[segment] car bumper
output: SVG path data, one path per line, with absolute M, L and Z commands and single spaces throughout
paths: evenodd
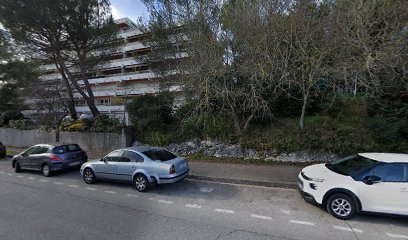
M 314 196 L 310 193 L 305 191 L 304 189 L 306 188 L 305 184 L 307 184 L 300 176 L 298 179 L 298 189 L 301 196 L 305 201 L 310 203 L 312 204 L 319 205 L 319 204 L 316 200 Z
M 55 171 L 67 169 L 74 168 L 81 166 L 82 164 L 86 162 L 86 160 L 71 162 L 62 162 L 52 163 L 50 169 L 51 167 L 51 171 Z
M 171 177 L 160 177 L 159 180 L 160 180 L 159 184 L 161 184 L 174 183 L 182 180 L 188 176 L 189 172 L 189 170 L 187 170 L 187 171 L 179 175 Z

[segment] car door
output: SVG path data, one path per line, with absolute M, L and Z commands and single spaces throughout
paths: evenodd
M 35 153 L 38 150 L 39 146 L 33 146 L 25 151 L 25 152 L 21 154 L 19 159 L 18 162 L 19 163 L 21 168 L 26 169 L 31 169 L 32 167 L 32 162 L 30 161 L 31 155 Z
M 140 155 L 132 151 L 125 150 L 120 161 L 117 164 L 117 174 L 120 179 L 126 181 L 132 181 L 132 177 L 134 172 L 139 168 L 143 162 L 143 157 Z
M 34 153 L 30 155 L 29 163 L 30 165 L 30 169 L 39 170 L 41 169 L 43 163 L 47 161 L 49 161 L 49 154 L 51 150 L 52 149 L 48 146 L 39 146 Z
M 406 164 L 396 163 L 384 163 L 373 168 L 364 178 L 366 179 L 371 176 L 379 177 L 381 179 L 378 183 L 373 183 L 361 181 L 358 182 L 359 195 L 362 205 L 362 210 L 365 211 L 385 213 L 396 214 L 408 214 L 408 203 L 407 168 Z
M 97 175 L 102 178 L 116 180 L 120 180 L 116 174 L 117 172 L 117 162 L 121 159 L 123 151 L 121 150 L 117 150 L 110 153 L 104 157 L 102 162 L 96 166 Z

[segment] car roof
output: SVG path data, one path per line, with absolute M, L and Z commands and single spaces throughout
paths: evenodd
M 408 154 L 404 154 L 388 153 L 359 153 L 360 156 L 368 158 L 374 160 L 382 162 L 391 163 L 397 163 L 395 162 L 402 163 L 408 163 Z
M 139 152 L 143 152 L 151 150 L 158 150 L 163 148 L 148 146 L 133 146 L 135 147 L 131 147 L 122 149 L 120 150 L 131 150 Z

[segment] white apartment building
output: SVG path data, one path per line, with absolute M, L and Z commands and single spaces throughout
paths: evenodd
M 105 114 L 115 118 L 128 119 L 125 110 L 125 104 L 132 97 L 144 94 L 153 94 L 159 91 L 159 78 L 151 71 L 148 65 L 140 61 L 140 57 L 150 53 L 152 49 L 143 44 L 142 40 L 148 36 L 142 33 L 130 19 L 126 18 L 115 20 L 120 29 L 120 37 L 124 39 L 125 43 L 122 50 L 112 55 L 110 61 L 103 65 L 102 69 L 88 78 L 88 80 L 92 88 L 95 98 L 95 103 L 101 114 Z M 54 64 L 46 64 L 41 66 L 42 76 L 40 77 L 43 81 L 50 82 L 60 81 L 62 77 L 59 73 Z M 75 103 L 78 116 L 82 114 L 91 114 L 86 102 L 82 99 L 81 95 L 74 90 Z M 179 92 L 180 87 L 174 86 L 169 90 Z M 176 95 L 175 103 L 182 101 L 182 97 Z

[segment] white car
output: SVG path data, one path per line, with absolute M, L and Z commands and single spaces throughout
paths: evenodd
M 299 189 L 303 198 L 307 201 L 323 206 L 335 217 L 341 219 L 348 219 L 358 212 L 371 212 L 389 214 L 408 215 L 408 154 L 374 153 L 362 153 L 328 164 L 319 164 L 308 166 L 301 171 L 298 177 L 298 181 Z

